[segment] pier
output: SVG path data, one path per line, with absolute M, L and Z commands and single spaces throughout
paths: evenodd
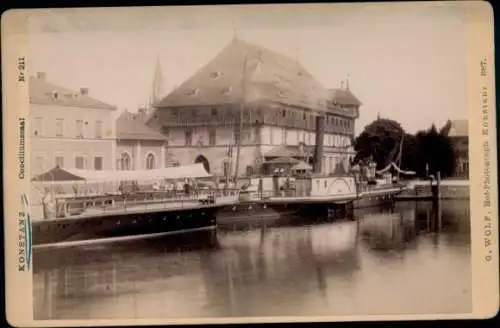
M 439 199 L 469 199 L 470 195 L 469 190 L 469 180 L 441 180 L 438 187 L 437 182 L 423 181 L 411 181 L 409 184 L 409 188 L 396 197 L 397 200 L 431 200 L 437 196 L 437 191 L 439 191 Z

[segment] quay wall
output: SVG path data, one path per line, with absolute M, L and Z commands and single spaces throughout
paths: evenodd
M 470 189 L 467 181 L 449 181 L 443 180 L 439 187 L 440 197 L 442 199 L 470 199 Z M 413 189 L 407 190 L 398 196 L 398 199 L 428 199 L 433 197 L 430 182 L 419 182 L 413 184 Z

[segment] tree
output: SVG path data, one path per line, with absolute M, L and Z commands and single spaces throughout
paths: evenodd
M 454 148 L 450 138 L 446 135 L 448 128 L 444 127 L 439 133 L 434 124 L 426 131 L 420 131 L 416 134 L 417 152 L 417 160 L 415 164 L 415 170 L 420 177 L 425 177 L 427 173 L 435 175 L 439 172 L 443 178 L 449 177 L 453 175 L 456 161 Z
M 400 124 L 393 120 L 379 118 L 368 125 L 367 125 L 361 134 L 356 138 L 354 148 L 356 152 L 355 163 L 371 158 L 376 162 L 378 169 L 384 168 L 393 161 L 395 160 L 399 153 L 399 149 L 402 136 L 405 133 Z
M 405 134 L 403 142 L 401 158 L 401 169 L 411 171 L 417 171 L 416 169 L 419 164 L 419 159 L 418 155 L 419 147 L 417 137 L 411 134 Z

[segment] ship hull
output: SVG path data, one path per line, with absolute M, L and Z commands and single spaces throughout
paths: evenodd
M 215 228 L 216 222 L 216 215 L 218 208 L 209 206 L 200 208 L 180 210 L 147 212 L 141 213 L 125 213 L 102 216 L 33 221 L 32 226 L 32 234 L 33 245 L 37 245 L 69 241 L 136 235 L 166 232 L 175 232 L 192 231 Z

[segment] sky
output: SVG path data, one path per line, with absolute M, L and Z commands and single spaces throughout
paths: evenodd
M 304 67 L 327 88 L 340 87 L 341 81 L 350 75 L 350 88 L 363 104 L 356 125 L 357 134 L 378 115 L 398 121 L 410 134 L 434 124 L 440 127 L 449 119 L 467 118 L 466 95 L 466 65 L 464 8 L 449 2 L 445 5 L 437 3 L 303 5 L 162 7 L 35 10 L 30 15 L 30 55 L 28 59 L 28 70 L 33 74 L 39 71 L 46 72 L 48 80 L 57 85 L 77 90 L 81 87 L 89 87 L 91 96 L 118 107 L 118 112 L 124 110 L 135 111 L 147 102 L 151 93 L 154 70 L 158 58 L 161 64 L 166 94 L 188 78 L 220 52 L 235 36 L 249 42 L 256 43 L 299 60 Z

